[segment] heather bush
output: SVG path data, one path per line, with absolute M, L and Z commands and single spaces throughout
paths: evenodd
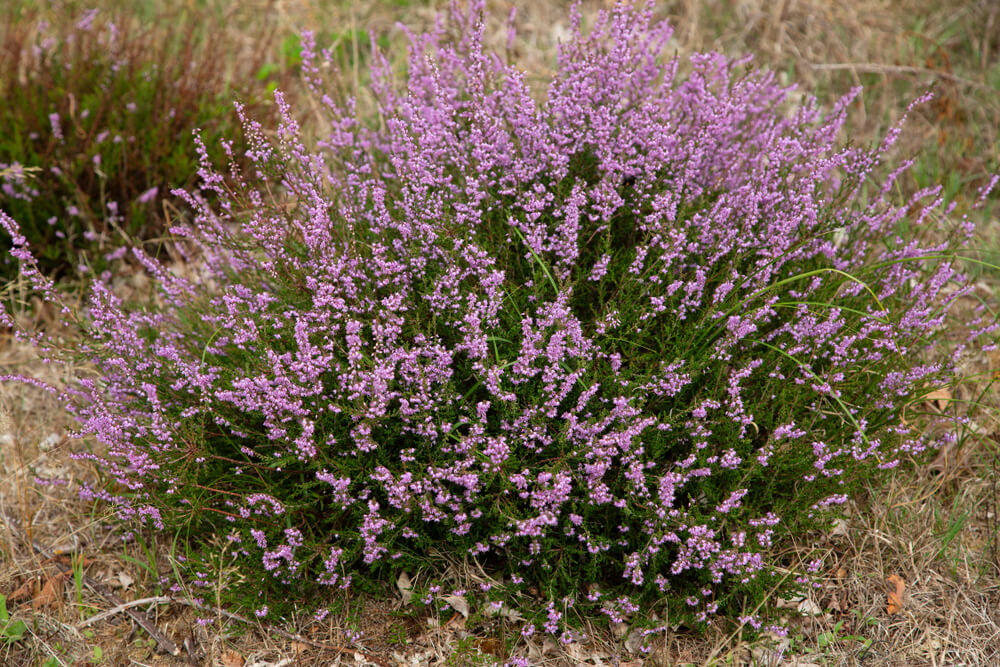
M 218 49 L 239 53 L 241 45 L 204 11 L 193 9 L 162 13 L 145 22 L 136 7 L 125 4 L 110 12 L 91 9 L 76 16 L 48 17 L 41 9 L 16 2 L 6 8 L 0 50 L 0 128 L 0 208 L 18 222 L 46 272 L 75 275 L 81 264 L 99 270 L 106 265 L 101 256 L 124 242 L 138 243 L 164 235 L 168 210 L 176 213 L 178 201 L 168 193 L 172 187 L 193 187 L 199 162 L 190 136 L 195 128 L 201 129 L 213 159 L 225 160 L 220 141 L 239 132 L 232 112 L 232 97 L 239 96 L 263 118 L 269 107 L 263 103 L 266 86 L 282 73 L 269 69 L 269 79 L 261 82 L 255 76 L 267 62 L 271 33 L 259 34 L 248 58 L 241 58 L 237 67 L 216 56 Z M 5 251 L 0 276 L 11 277 L 18 268 Z M 159 36 L 150 26 L 157 23 L 175 26 L 168 37 Z
M 954 376 L 958 355 L 991 326 L 970 321 L 968 338 L 936 362 L 925 359 L 953 302 L 970 289 L 953 260 L 973 226 L 948 218 L 935 188 L 894 204 L 889 192 L 908 164 L 881 175 L 898 128 L 876 147 L 845 146 L 838 140 L 853 94 L 823 113 L 812 100 L 794 106 L 772 76 L 717 54 L 695 54 L 687 65 L 661 57 L 672 31 L 646 8 L 618 7 L 583 32 L 578 16 L 543 100 L 533 100 L 521 70 L 483 48 L 482 3 L 451 12 L 427 34 L 412 35 L 407 74 L 397 81 L 384 58 L 371 71 L 380 115 L 371 123 L 326 96 L 321 52 L 303 35 L 303 72 L 330 123 L 315 147 L 307 146 L 280 92 L 281 121 L 273 138 L 240 107 L 252 167 L 217 171 L 203 141 L 200 190 L 179 193 L 196 212 L 192 225 L 174 228 L 200 277 L 191 281 L 133 249 L 158 284 L 157 298 L 144 307 L 126 306 L 105 277 L 93 283 L 89 310 L 76 321 L 87 342 L 77 350 L 101 371 L 64 394 L 85 435 L 103 443 L 104 452 L 86 453 L 107 480 L 86 490 L 126 521 L 174 534 L 191 548 L 177 564 L 195 590 L 228 571 L 220 597 L 275 617 L 292 605 L 316 605 L 316 587 L 339 590 L 419 572 L 416 600 L 435 605 L 466 595 L 488 613 L 506 606 L 526 618 L 522 632 L 568 633 L 581 616 L 698 624 L 722 615 L 758 628 L 771 621 L 766 603 L 806 582 L 822 561 L 801 568 L 781 555 L 788 540 L 828 526 L 856 486 L 951 437 L 903 415 L 907 405 Z M 462 560 L 480 564 L 479 589 L 456 591 L 433 573 Z M 12 219 L 3 217 L 27 276 L 51 301 L 60 298 L 35 267 Z

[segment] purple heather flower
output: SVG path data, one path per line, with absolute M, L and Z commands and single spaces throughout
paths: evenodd
M 56 111 L 48 115 L 53 136 L 57 142 L 62 142 L 63 138 L 63 133 L 61 125 L 60 116 Z
M 932 226 L 943 192 L 929 188 L 902 205 L 889 197 L 902 170 L 868 189 L 897 130 L 873 150 L 837 145 L 854 92 L 824 114 L 811 99 L 795 106 L 773 76 L 714 53 L 665 60 L 672 29 L 653 19 L 654 3 L 600 12 L 587 34 L 577 6 L 547 89 L 537 102 L 523 71 L 484 49 L 483 1 L 474 1 L 425 34 L 412 35 L 405 81 L 376 53 L 371 78 L 379 122 L 361 123 L 353 104 L 331 100 L 313 35 L 302 35 L 302 73 L 328 121 L 316 144 L 308 146 L 288 100 L 276 94 L 280 124 L 266 129 L 236 106 L 247 140 L 248 169 L 218 170 L 198 137 L 200 189 L 172 191 L 192 209 L 191 222 L 174 228 L 185 271 L 132 248 L 157 290 L 148 307 L 128 305 L 111 273 L 94 279 L 82 326 L 81 356 L 100 376 L 83 375 L 60 396 L 102 453 L 84 453 L 112 484 L 83 488 L 84 497 L 106 501 L 127 521 L 147 521 L 159 529 L 197 519 L 223 527 L 235 559 L 272 573 L 265 583 L 278 587 L 306 578 L 345 590 L 357 573 L 390 569 L 399 555 L 430 546 L 501 563 L 497 578 L 527 587 L 558 567 L 581 573 L 596 566 L 616 587 L 576 600 L 619 622 L 638 610 L 637 600 L 668 596 L 705 623 L 718 611 L 717 590 L 757 584 L 776 567 L 769 552 L 787 511 L 769 496 L 772 476 L 786 473 L 805 511 L 827 516 L 846 501 L 844 478 L 889 466 L 948 439 L 903 425 L 899 411 L 924 385 L 954 377 L 959 356 L 931 365 L 917 361 L 953 303 L 973 288 L 943 254 L 953 246 L 899 237 L 898 228 Z M 49 303 L 62 303 L 54 283 L 41 275 L 15 222 L 0 214 L 27 283 Z M 982 312 L 969 326 L 967 345 L 991 335 L 998 326 Z M 564 607 L 546 599 L 542 630 L 558 635 Z M 53 340 L 18 331 L 54 359 Z M 959 244 L 973 232 L 965 219 L 955 228 Z M 0 324 L 17 330 L 14 316 L 0 307 Z M 146 204 L 159 194 L 153 187 L 136 200 Z
M 154 186 L 140 194 L 137 198 L 136 201 L 141 204 L 145 204 L 150 202 L 154 200 L 158 192 L 158 187 Z

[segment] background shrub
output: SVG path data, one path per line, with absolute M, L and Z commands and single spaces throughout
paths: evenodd
M 369 127 L 325 97 L 331 129 L 314 150 L 304 145 L 291 110 L 278 95 L 281 118 L 275 140 L 241 110 L 253 166 L 223 175 L 202 145 L 201 191 L 218 199 L 183 195 L 197 212 L 192 227 L 172 229 L 200 251 L 202 280 L 190 283 L 135 250 L 161 287 L 157 305 L 127 309 L 104 281 L 94 282 L 83 351 L 101 368 L 101 380 L 82 379 L 66 401 L 107 453 L 89 454 L 109 480 L 88 494 L 113 504 L 121 517 L 177 532 L 195 547 L 182 565 L 196 585 L 212 567 L 239 566 L 225 594 L 266 614 L 312 600 L 316 584 L 338 588 L 428 565 L 433 551 L 479 560 L 494 579 L 481 593 L 495 605 L 514 604 L 533 617 L 523 631 L 561 633 L 579 614 L 599 612 L 616 621 L 640 610 L 672 622 L 704 622 L 720 612 L 760 627 L 760 603 L 803 582 L 772 546 L 829 522 L 856 484 L 938 443 L 901 416 L 908 402 L 954 374 L 954 362 L 920 363 L 951 303 L 968 288 L 949 258 L 973 230 L 937 212 L 938 190 L 926 190 L 900 206 L 890 201 L 890 187 L 907 165 L 876 181 L 880 160 L 899 130 L 874 149 L 838 145 L 849 97 L 824 115 L 810 101 L 793 108 L 771 76 L 715 54 L 696 55 L 682 78 L 678 62 L 660 59 L 671 29 L 651 21 L 651 10 L 623 8 L 602 16 L 588 35 L 576 23 L 543 102 L 533 100 L 518 68 L 483 50 L 479 4 L 422 35 L 413 35 L 407 79 L 395 82 L 383 61 L 372 73 L 382 117 Z M 303 73 L 319 97 L 323 83 L 309 35 L 303 36 Z M 39 291 L 51 287 L 35 273 L 10 217 L 1 218 Z M 424 601 L 433 603 L 455 592 L 429 586 Z M 990 327 L 971 321 L 967 345 Z
M 263 103 L 267 85 L 284 74 L 273 61 L 274 28 L 261 30 L 252 44 L 236 44 L 232 33 L 219 28 L 224 18 L 192 7 L 145 17 L 134 3 L 116 3 L 111 9 L 74 11 L 71 5 L 52 11 L 22 1 L 6 5 L 0 53 L 0 128 L 0 208 L 19 222 L 45 271 L 75 274 L 79 264 L 104 265 L 100 254 L 123 243 L 138 243 L 164 235 L 166 218 L 178 213 L 171 187 L 194 187 L 198 162 L 191 135 L 196 128 L 202 131 L 213 159 L 224 160 L 221 139 L 239 135 L 232 109 L 234 95 L 250 105 L 261 119 L 270 118 L 273 107 Z M 10 278 L 17 269 L 5 251 L 0 274 Z M 153 30 L 155 25 L 172 25 L 170 32 Z M 219 51 L 240 56 L 219 58 Z

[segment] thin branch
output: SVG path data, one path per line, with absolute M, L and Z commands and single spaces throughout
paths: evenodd
M 111 617 L 132 607 L 143 606 L 149 604 L 167 604 L 173 602 L 173 598 L 162 596 L 157 596 L 138 599 L 120 604 L 110 609 L 94 615 L 76 624 L 76 629 L 81 629 L 87 626 Z

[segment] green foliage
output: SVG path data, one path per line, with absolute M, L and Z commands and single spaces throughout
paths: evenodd
M 283 80 L 280 71 L 268 71 L 266 87 L 252 75 L 262 69 L 271 36 L 264 32 L 236 67 L 218 53 L 237 53 L 241 44 L 205 11 L 191 10 L 168 12 L 143 20 L 140 9 L 124 3 L 110 17 L 104 13 L 50 16 L 39 9 L 24 7 L 8 9 L 0 59 L 0 128 L 0 208 L 19 222 L 42 267 L 54 275 L 73 275 L 81 264 L 99 272 L 106 264 L 102 256 L 124 241 L 138 243 L 162 237 L 179 212 L 171 188 L 193 186 L 200 161 L 191 138 L 194 128 L 202 130 L 211 160 L 223 159 L 222 139 L 240 137 L 232 108 L 234 97 L 248 103 L 256 116 L 268 118 L 263 95 Z M 11 277 L 18 266 L 6 257 L 0 276 Z M 156 24 L 174 25 L 169 33 L 152 28 Z M 9 241 L 4 238 L 0 252 L 9 249 Z
M 11 620 L 6 603 L 7 597 L 0 593 L 0 638 L 7 647 L 23 639 L 28 630 L 26 624 L 19 619 L 15 620 Z

